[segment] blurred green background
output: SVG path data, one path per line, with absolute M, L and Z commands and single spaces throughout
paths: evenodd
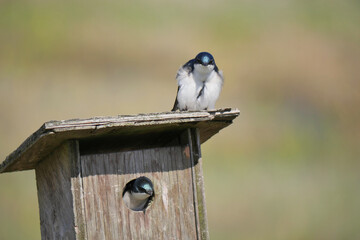
M 225 76 L 225 85 L 216 107 L 238 107 L 242 112 L 235 123 L 202 145 L 210 236 L 215 239 L 360 239 L 360 176 L 359 172 L 360 100 L 360 2 L 355 0 L 301 0 L 188 1 L 28 1 L 0 1 L 0 157 L 1 161 L 46 121 L 67 119 L 167 111 L 171 109 L 177 89 L 175 75 L 180 66 L 201 51 L 211 51 Z M 0 175 L 0 239 L 40 239 L 38 208 L 34 170 Z

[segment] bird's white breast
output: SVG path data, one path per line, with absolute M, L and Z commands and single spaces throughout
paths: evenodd
M 212 72 L 208 77 L 204 83 L 204 88 L 203 92 L 199 98 L 197 100 L 197 108 L 200 109 L 206 109 L 208 110 L 215 109 L 215 104 L 220 94 L 222 87 L 223 83 L 222 72 L 218 73 L 214 71 L 212 71 Z
M 144 193 L 132 193 L 131 195 L 129 191 L 128 191 L 124 193 L 123 200 L 127 206 L 131 209 L 135 211 L 139 211 L 143 210 L 147 202 L 147 200 L 149 197 L 149 195 Z

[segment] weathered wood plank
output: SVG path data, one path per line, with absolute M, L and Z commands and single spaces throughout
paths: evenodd
M 192 184 L 190 155 L 182 152 L 185 147 L 179 146 L 171 146 L 113 153 L 97 154 L 90 154 L 81 156 L 81 161 L 84 192 L 85 213 L 87 221 L 86 228 L 87 239 L 197 239 L 194 209 L 193 188 Z M 146 176 L 151 179 L 154 185 L 155 193 L 154 200 L 145 213 L 133 211 L 127 208 L 122 200 L 122 191 L 127 182 L 140 176 Z
M 83 209 L 81 201 L 81 180 L 77 170 L 80 170 L 76 166 L 78 162 L 78 146 L 76 141 L 68 141 L 55 150 L 55 151 L 38 164 L 36 171 L 36 176 L 38 192 L 38 198 L 40 209 L 40 215 L 41 233 L 42 239 L 84 239 Z
M 196 208 L 198 211 L 198 223 L 200 239 L 209 239 L 209 235 L 207 217 L 206 205 L 205 192 L 204 179 L 202 167 L 201 147 L 200 138 L 200 134 L 198 129 L 188 129 L 188 133 L 190 137 L 189 139 L 193 160 L 194 161 L 193 176 L 194 177 L 193 182 L 195 185 L 195 191 L 197 203 Z
M 84 204 L 83 197 L 83 186 L 81 172 L 81 167 L 80 156 L 79 145 L 78 141 L 74 140 L 67 141 L 69 147 L 73 150 L 70 152 L 71 156 L 70 159 L 67 160 L 71 162 L 71 189 L 73 201 L 74 214 L 76 239 L 79 240 L 86 240 L 86 224 Z
M 144 144 L 166 145 L 172 138 L 188 128 L 198 128 L 201 136 L 200 141 L 204 142 L 223 128 L 231 124 L 233 119 L 239 115 L 238 109 L 220 109 L 215 111 L 187 112 L 170 112 L 164 113 L 142 114 L 132 116 L 100 117 L 88 119 L 78 119 L 62 121 L 53 121 L 45 123 L 42 127 L 28 138 L 12 153 L 0 165 L 0 173 L 7 172 L 34 169 L 39 161 L 49 154 L 62 143 L 69 139 L 95 139 L 104 136 L 118 138 L 125 143 L 128 136 L 140 136 L 144 137 L 143 142 L 138 143 L 137 147 Z M 151 137 L 152 133 L 160 142 L 155 142 Z M 131 144 L 132 148 L 127 150 L 134 149 L 135 140 Z M 95 141 L 95 145 L 99 143 Z M 91 142 L 89 143 L 91 148 Z
M 199 162 L 201 156 L 198 136 L 196 132 L 190 130 L 183 133 L 183 140 L 179 141 L 179 146 L 174 146 L 112 153 L 79 155 L 78 142 L 74 141 L 67 142 L 57 149 L 36 167 L 42 234 L 42 239 L 202 239 L 208 239 L 208 235 L 204 195 Z M 145 213 L 132 211 L 125 206 L 122 200 L 122 191 L 127 182 L 139 176 L 148 176 L 153 182 L 156 195 L 153 202 Z

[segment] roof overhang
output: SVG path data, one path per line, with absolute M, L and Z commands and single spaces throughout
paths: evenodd
M 168 141 L 168 137 L 190 128 L 198 128 L 200 132 L 200 139 L 201 143 L 206 141 L 221 130 L 232 123 L 232 120 L 240 114 L 239 110 L 227 108 L 211 111 L 187 112 L 171 112 L 131 115 L 122 115 L 114 117 L 97 117 L 86 119 L 76 119 L 57 121 L 50 121 L 45 123 L 35 132 L 30 136 L 13 152 L 0 165 L 0 173 L 33 169 L 35 168 L 38 162 L 50 153 L 57 147 L 66 140 L 75 139 L 86 142 L 96 139 L 108 139 L 125 138 L 133 139 L 138 137 L 155 138 L 153 141 L 160 146 L 164 141 Z

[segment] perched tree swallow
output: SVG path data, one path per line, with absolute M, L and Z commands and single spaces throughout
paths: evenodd
M 133 180 L 128 183 L 127 184 L 124 189 L 123 194 L 123 201 L 125 202 L 126 206 L 135 211 L 145 211 L 146 208 L 151 201 L 154 195 L 154 191 L 152 181 L 146 177 L 140 177 L 138 178 Z
M 181 111 L 191 110 L 193 111 L 215 109 L 215 103 L 219 96 L 223 83 L 223 75 L 216 65 L 213 56 L 207 52 L 200 52 L 195 58 L 190 60 L 181 67 L 178 71 L 176 77 L 178 84 L 178 90 L 176 99 L 172 111 L 180 110 Z

